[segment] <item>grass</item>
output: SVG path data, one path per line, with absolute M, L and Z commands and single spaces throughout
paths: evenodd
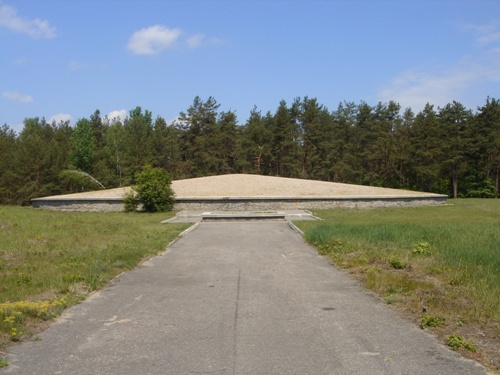
M 306 240 L 317 247 L 319 252 L 328 257 L 339 267 L 347 269 L 360 279 L 362 283 L 421 327 L 432 331 L 446 343 L 446 337 L 462 337 L 469 345 L 458 346 L 458 350 L 495 370 L 500 369 L 500 200 L 470 200 L 450 200 L 451 205 L 436 207 L 394 208 L 366 210 L 341 210 L 313 211 L 322 221 L 305 221 L 296 223 L 305 234 Z M 477 348 L 477 353 L 467 349 L 472 347 Z
M 37 333 L 46 321 L 58 315 L 67 307 L 79 302 L 90 292 L 100 288 L 120 273 L 134 268 L 140 261 L 161 251 L 190 224 L 160 224 L 161 221 L 173 216 L 173 213 L 153 214 L 108 212 L 63 212 L 40 210 L 30 208 L 0 206 L 0 349 L 3 349 L 13 341 L 23 340 Z

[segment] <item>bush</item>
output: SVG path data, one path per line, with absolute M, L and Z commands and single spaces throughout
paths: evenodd
M 477 352 L 477 349 L 475 345 L 470 342 L 464 340 L 463 336 L 457 335 L 453 335 L 447 336 L 446 340 L 446 344 L 456 351 L 457 350 L 463 348 L 472 352 L 475 353 Z
M 431 245 L 427 242 L 422 242 L 415 244 L 413 247 L 413 254 L 416 255 L 431 255 L 430 246 Z
M 389 262 L 390 266 L 395 269 L 403 269 L 407 267 L 406 263 L 405 263 L 398 258 L 397 257 L 393 257 Z
M 128 212 L 132 212 L 137 211 L 139 204 L 140 204 L 139 199 L 136 192 L 135 191 L 131 191 L 124 196 L 124 201 L 125 211 Z
M 171 187 L 172 179 L 170 174 L 161 168 L 152 168 L 149 164 L 142 168 L 142 171 L 135 174 L 136 185 L 132 187 L 135 195 L 125 197 L 125 205 L 127 210 L 135 210 L 141 204 L 144 211 L 149 212 L 162 212 L 172 210 L 174 203 L 174 193 Z
M 432 316 L 424 313 L 421 319 L 420 326 L 421 329 L 436 327 L 440 327 L 445 325 L 445 318 Z

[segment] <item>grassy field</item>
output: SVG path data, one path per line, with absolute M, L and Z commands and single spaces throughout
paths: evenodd
M 173 216 L 173 213 L 154 214 L 132 213 L 60 212 L 40 210 L 23 207 L 12 207 L 0 206 L 0 349 L 6 347 L 10 342 L 28 338 L 38 332 L 51 319 L 56 316 L 65 308 L 78 302 L 90 292 L 103 286 L 116 275 L 133 268 L 143 259 L 160 252 L 190 224 L 160 224 L 161 221 Z
M 495 370 L 500 371 L 500 200 L 452 200 L 450 206 L 388 209 L 314 211 L 324 221 L 305 221 L 296 223 L 305 233 L 306 240 L 315 245 L 320 253 L 330 258 L 339 267 L 347 269 L 366 286 L 422 328 L 433 332 L 451 347 Z M 0 206 L 0 351 L 14 341 L 36 339 L 36 333 L 67 307 L 79 302 L 91 291 L 102 287 L 117 274 L 133 268 L 143 259 L 161 252 L 188 224 L 158 224 L 174 214 L 101 213 L 53 212 L 29 208 Z
M 322 221 L 296 222 L 305 233 L 306 240 L 317 247 L 320 253 L 330 258 L 338 267 L 347 269 L 366 286 L 422 328 L 430 330 L 452 348 L 478 360 L 493 370 L 500 370 L 500 200 L 450 200 L 448 206 L 364 210 L 341 210 L 313 211 Z

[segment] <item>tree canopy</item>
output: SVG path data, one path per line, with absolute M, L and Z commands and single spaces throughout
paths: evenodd
M 398 103 L 391 101 L 374 105 L 366 103 L 342 102 L 332 111 L 315 98 L 297 98 L 291 103 L 279 102 L 274 111 L 263 114 L 255 106 L 240 126 L 235 112 L 219 110 L 221 106 L 212 96 L 205 100 L 195 97 L 191 106 L 180 113 L 178 119 L 169 124 L 161 117 L 139 107 L 132 109 L 125 120 L 102 118 L 98 109 L 87 118 L 79 119 L 73 127 L 68 121 L 50 124 L 38 117 L 25 119 L 23 128 L 18 135 L 6 124 L 0 128 L 0 204 L 28 204 L 31 198 L 106 187 L 111 188 L 137 184 L 137 175 L 146 165 L 163 170 L 175 179 L 234 173 L 246 173 L 339 182 L 441 193 L 453 197 L 498 197 L 500 178 L 500 103 L 498 99 L 488 97 L 484 105 L 473 111 L 454 101 L 438 109 L 429 102 L 423 110 L 415 114 L 410 108 L 402 109 Z

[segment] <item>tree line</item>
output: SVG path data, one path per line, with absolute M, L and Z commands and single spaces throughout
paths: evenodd
M 191 106 L 170 124 L 161 117 L 139 107 L 131 110 L 125 120 L 102 117 L 98 109 L 88 118 L 79 119 L 73 127 L 68 121 L 48 123 L 42 118 L 27 118 L 19 135 L 5 123 L 0 129 L 0 204 L 29 204 L 30 198 L 131 185 L 135 175 L 146 165 L 163 169 L 176 179 L 235 173 L 243 173 L 309 179 L 440 193 L 453 197 L 498 197 L 500 170 L 500 101 L 488 97 L 485 104 L 473 111 L 455 101 L 437 109 L 429 103 L 417 115 L 409 108 L 403 110 L 398 103 L 391 101 L 371 106 L 365 102 L 341 102 L 333 112 L 313 98 L 296 98 L 291 104 L 281 101 L 274 112 L 263 113 L 254 107 L 245 123 L 239 126 L 235 111 L 219 111 L 220 105 L 212 96 L 205 100 L 196 97 Z

